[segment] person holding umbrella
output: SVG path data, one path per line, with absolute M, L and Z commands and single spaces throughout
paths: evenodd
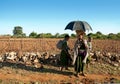
M 86 62 L 86 60 L 88 56 L 88 45 L 86 40 L 84 39 L 85 33 L 88 29 L 88 31 L 93 29 L 91 27 L 86 21 L 73 21 L 69 22 L 65 28 L 66 31 L 68 29 L 73 31 L 74 30 L 75 30 L 77 35 L 77 39 L 74 46 L 74 54 L 73 65 L 75 65 L 75 68 L 74 66 L 76 74 L 75 74 L 78 78 L 78 75 L 81 71 L 82 73 L 82 75 L 85 76 L 84 73 L 84 66 Z
M 78 77 L 79 73 L 82 72 L 81 75 L 84 76 L 85 76 L 84 73 L 84 69 L 85 63 L 83 62 L 87 53 L 87 49 L 88 49 L 86 42 L 86 40 L 84 40 L 84 37 L 85 33 L 83 32 L 81 32 L 77 34 L 77 39 L 74 46 L 74 58 L 73 62 L 75 71 L 77 73 L 74 75 Z

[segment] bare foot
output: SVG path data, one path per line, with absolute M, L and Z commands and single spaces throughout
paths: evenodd
M 64 70 L 63 69 L 63 67 L 60 67 L 60 71 Z
M 79 77 L 79 74 L 77 73 L 73 75 L 77 76 L 75 77 Z
M 80 74 L 85 77 L 86 77 L 84 73 Z

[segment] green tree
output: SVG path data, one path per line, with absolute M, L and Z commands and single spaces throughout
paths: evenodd
M 98 32 L 94 33 L 96 34 L 90 33 L 86 36 L 89 36 L 93 38 L 94 39 L 106 39 L 107 37 L 107 36 L 103 34 L 99 31 Z
M 54 36 L 55 38 L 59 38 L 60 34 L 58 33 L 57 32 Z
M 53 38 L 54 36 L 50 33 L 41 33 L 37 35 L 37 38 Z
M 13 35 L 21 35 L 23 33 L 22 28 L 21 26 L 15 26 L 13 31 Z
M 118 34 L 116 35 L 119 40 L 120 38 L 120 33 L 116 33 Z
M 71 34 L 71 37 L 74 38 L 76 37 L 76 34 Z
M 93 38 L 94 39 L 98 38 L 97 37 L 97 35 L 92 33 L 90 33 L 86 36 L 89 36 Z
M 97 32 L 96 33 L 96 39 L 102 39 L 103 34 L 99 31 Z
M 26 34 L 24 33 L 23 32 L 22 37 L 26 37 Z
M 86 35 L 88 36 L 93 36 L 94 34 L 93 33 L 89 33 L 89 34 Z
M 51 33 L 47 33 L 43 35 L 47 38 L 52 38 L 53 35 Z
M 27 34 L 23 33 L 23 28 L 20 26 L 15 26 L 13 32 L 13 36 L 16 37 L 25 37 L 26 35 Z
M 102 35 L 103 34 L 99 31 L 95 33 L 98 35 Z
M 28 37 L 35 38 L 38 36 L 36 32 L 32 32 L 28 35 L 30 36 Z
M 41 33 L 37 35 L 37 38 L 43 38 L 45 36 L 43 35 L 45 34 Z
M 112 33 L 109 33 L 107 38 L 110 39 L 117 39 L 117 35 Z
M 86 36 L 90 36 L 94 39 L 113 39 L 117 40 L 120 39 L 120 33 L 114 34 L 115 33 L 110 33 L 107 35 L 102 34 L 99 30 L 98 32 L 94 33 L 96 34 L 90 33 Z
M 66 33 L 63 34 L 61 34 L 59 38 L 64 38 L 66 34 L 67 35 L 70 35 Z

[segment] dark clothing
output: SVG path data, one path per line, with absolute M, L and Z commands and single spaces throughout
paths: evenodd
M 85 57 L 85 52 L 84 52 L 80 54 L 79 54 L 76 59 L 75 64 L 75 70 L 78 74 L 79 72 L 84 70 L 84 65 L 83 60 Z
M 69 48 L 66 41 L 64 41 L 62 45 L 62 47 L 60 59 L 60 65 L 63 66 L 68 66 L 69 64 L 69 55 L 70 55 L 68 51 L 69 49 Z
M 68 61 L 67 54 L 63 49 L 61 52 L 60 61 L 60 65 L 63 66 L 68 66 Z
M 75 62 L 75 71 L 78 73 L 82 71 L 82 73 L 84 69 L 84 65 L 83 61 L 86 55 L 86 49 L 85 44 L 83 40 L 78 40 L 78 45 L 77 43 L 78 47 L 78 55 Z

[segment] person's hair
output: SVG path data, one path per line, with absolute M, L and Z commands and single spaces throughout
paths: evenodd
M 69 38 L 70 36 L 69 35 L 65 35 L 65 38 Z
M 79 39 L 80 35 L 82 35 L 83 37 L 84 34 L 78 34 L 77 36 Z
M 90 36 L 89 35 L 88 38 L 91 43 L 92 38 Z

